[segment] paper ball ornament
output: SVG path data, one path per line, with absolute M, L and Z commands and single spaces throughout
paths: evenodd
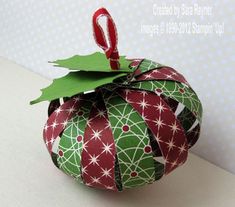
M 136 59 L 128 60 L 123 56 L 119 56 L 117 48 L 117 34 L 114 23 L 106 9 L 102 8 L 95 12 L 93 19 L 94 36 L 97 43 L 105 51 L 105 55 L 101 53 L 96 53 L 86 56 L 74 56 L 70 59 L 54 61 L 58 66 L 68 68 L 73 71 L 64 77 L 57 79 L 47 88 L 43 89 L 43 93 L 34 103 L 45 100 L 51 101 L 48 109 L 49 117 L 43 131 L 44 140 L 55 165 L 64 172 L 88 186 L 117 191 L 152 183 L 181 165 L 186 161 L 189 148 L 194 145 L 199 136 L 202 114 L 202 106 L 196 94 L 182 75 L 172 68 L 147 59 Z M 99 16 L 105 16 L 109 19 L 107 25 L 109 37 L 109 47 L 98 22 Z

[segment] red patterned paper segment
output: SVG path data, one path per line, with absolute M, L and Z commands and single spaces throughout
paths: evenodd
M 158 143 L 164 159 L 165 163 L 165 174 L 167 174 L 186 161 L 188 152 L 188 146 L 186 137 L 184 131 L 179 122 L 176 118 L 174 114 L 168 106 L 161 97 L 153 93 L 145 91 L 124 89 L 120 89 L 118 92 L 133 108 L 139 112 L 139 113 L 144 119 L 149 128 L 154 135 Z
M 87 125 L 84 135 L 84 143 L 83 147 L 81 165 L 82 163 L 82 176 L 83 180 L 86 185 L 98 188 L 107 189 L 111 189 L 117 191 L 115 180 L 115 155 L 116 153 L 114 140 L 107 113 L 105 106 L 102 100 L 99 99 L 93 104 Z
M 130 68 L 131 66 L 134 70 L 134 76 L 136 74 L 140 74 L 141 72 L 142 71 L 138 70 L 139 65 L 140 65 L 143 60 L 144 59 L 128 59 L 133 62 L 130 63 Z
M 138 59 L 134 58 L 136 59 L 127 59 L 133 62 L 130 63 L 131 68 L 132 67 L 138 67 L 143 60 L 144 59 Z
M 188 82 L 186 80 L 182 75 L 172 68 L 168 67 L 160 67 L 162 68 L 154 69 L 153 69 L 142 74 L 134 78 L 138 81 L 153 80 L 170 80 L 180 82 L 185 84 L 189 86 L 190 86 Z
M 68 122 L 73 116 L 76 113 L 77 109 L 81 103 L 81 100 L 78 98 L 80 97 L 75 97 L 66 102 L 59 107 L 52 113 L 47 121 L 46 125 L 44 126 L 43 135 L 44 141 L 50 154 L 51 154 L 52 150 L 52 147 L 56 139 L 66 126 Z

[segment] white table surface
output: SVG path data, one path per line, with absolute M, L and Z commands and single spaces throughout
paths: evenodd
M 147 186 L 118 193 L 91 189 L 77 183 L 72 179 L 61 172 L 54 166 L 44 145 L 42 137 L 42 129 L 47 117 L 47 107 L 48 103 L 43 103 L 32 106 L 29 105 L 29 101 L 40 94 L 39 89 L 48 85 L 49 81 L 7 60 L 0 58 L 0 83 L 1 99 L 0 116 L 1 124 L 0 147 L 0 207 L 30 207 L 34 206 L 47 207 L 81 207 L 112 207 L 117 206 L 138 207 L 142 206 L 167 207 L 199 207 L 203 206 L 212 207 L 231 207 L 235 206 L 235 175 L 231 174 L 216 166 L 190 153 L 187 163 L 169 175 L 152 185 Z M 231 162 L 234 162 L 234 158 L 231 158 Z

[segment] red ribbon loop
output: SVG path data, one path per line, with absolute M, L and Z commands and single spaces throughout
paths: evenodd
M 110 65 L 113 70 L 116 70 L 120 68 L 119 59 L 119 54 L 117 48 L 117 32 L 115 24 L 112 18 L 108 12 L 105 8 L 100 8 L 94 13 L 93 18 L 93 30 L 94 38 L 98 46 L 102 48 L 104 51 L 106 55 L 107 59 L 111 60 L 110 61 Z M 103 16 L 107 18 L 107 27 L 108 33 L 109 47 L 105 38 L 105 37 L 103 29 L 101 27 L 98 22 L 99 18 Z

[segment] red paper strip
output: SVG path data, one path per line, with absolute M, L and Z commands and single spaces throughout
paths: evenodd
M 171 80 L 180 82 L 185 84 L 189 86 L 189 84 L 186 80 L 182 75 L 172 68 L 168 67 L 162 67 L 160 68 L 151 70 L 140 75 L 136 77 L 137 82 L 138 81 L 151 80 Z
M 141 63 L 144 59 L 140 59 L 134 58 L 136 59 L 129 59 L 127 60 L 131 61 L 130 66 L 133 67 L 137 67 L 138 68 Z M 136 74 L 136 71 L 135 72 Z M 140 72 L 141 72 L 141 71 L 140 70 Z
M 137 90 L 131 90 L 125 91 L 125 89 L 120 89 L 118 93 L 130 104 L 131 104 L 134 109 L 138 111 L 145 121 L 157 141 L 162 154 L 165 161 L 165 174 L 167 174 L 186 161 L 188 152 L 188 146 L 186 137 L 184 131 L 179 122 L 176 118 L 174 114 L 168 106 L 163 99 L 156 94 L 150 92 Z
M 117 191 L 115 180 L 115 155 L 116 153 L 114 140 L 107 113 L 104 103 L 103 104 L 101 100 L 96 102 L 92 107 L 90 115 L 84 135 L 84 143 L 83 147 L 81 165 L 82 163 L 82 177 L 85 184 L 89 186 L 105 189 L 111 189 Z
M 47 147 L 50 154 L 51 154 L 52 150 L 53 143 L 54 143 L 56 139 L 59 135 L 64 129 L 66 127 L 67 123 L 73 116 L 76 112 L 78 108 L 81 103 L 81 101 L 79 97 L 75 97 L 77 98 L 73 98 L 63 104 L 54 111 L 50 116 L 47 121 L 47 122 L 44 127 L 43 134 L 44 141 Z
M 102 48 L 104 51 L 106 55 L 107 59 L 110 59 L 110 64 L 111 68 L 115 70 L 119 69 L 120 65 L 118 61 L 119 59 L 119 54 L 117 48 L 117 32 L 115 24 L 112 18 L 108 12 L 105 8 L 100 8 L 94 13 L 93 18 L 93 26 L 94 38 L 98 46 Z M 107 43 L 103 30 L 99 24 L 98 21 L 100 17 L 102 17 L 103 16 L 107 17 L 107 26 L 108 34 L 109 46 Z

